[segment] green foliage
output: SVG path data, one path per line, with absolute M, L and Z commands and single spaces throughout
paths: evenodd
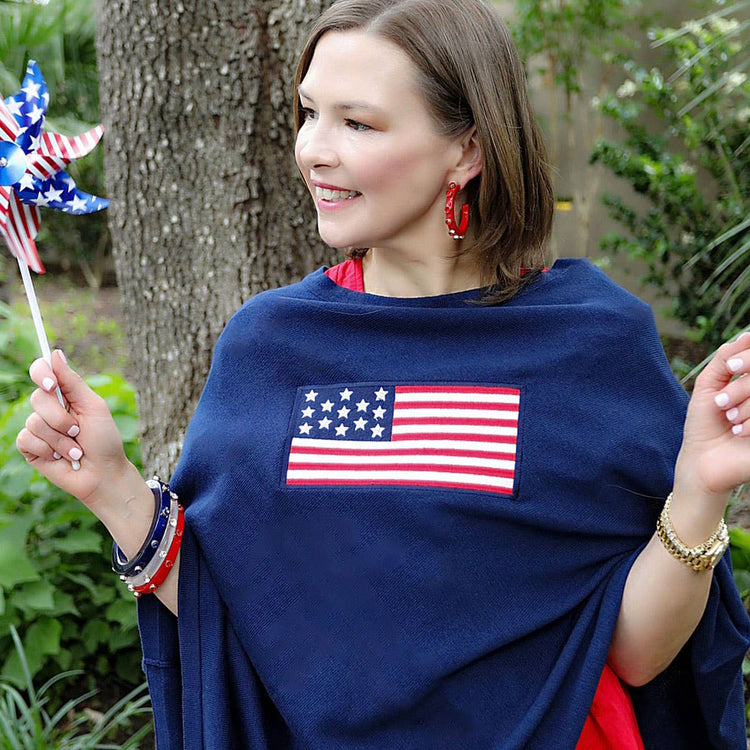
M 642 0 L 515 0 L 515 17 L 512 28 L 515 41 L 524 59 L 543 54 L 542 72 L 550 78 L 554 86 L 562 88 L 568 97 L 574 93 L 580 93 L 583 87 L 581 79 L 587 68 L 587 63 L 596 60 L 609 64 L 623 59 L 624 49 L 632 49 L 632 36 L 627 33 L 633 23 L 643 23 Z
M 591 158 L 606 165 L 618 176 L 626 179 L 647 202 L 645 210 L 611 194 L 603 198 L 612 216 L 627 230 L 627 235 L 612 232 L 600 244 L 605 251 L 624 251 L 644 262 L 648 271 L 642 279 L 672 298 L 672 314 L 690 328 L 692 338 L 717 346 L 750 322 L 750 81 L 745 71 L 750 65 L 740 34 L 750 28 L 750 19 L 729 18 L 731 13 L 750 13 L 750 2 L 744 1 L 699 20 L 688 22 L 679 30 L 664 29 L 652 32 L 652 38 L 667 56 L 663 67 L 675 73 L 670 77 L 657 67 L 647 70 L 630 61 L 624 66 L 628 77 L 615 96 L 608 96 L 599 103 L 603 112 L 621 125 L 626 135 L 624 143 L 601 140 Z
M 93 0 L 55 0 L 47 4 L 0 2 L 0 94 L 5 97 L 18 92 L 28 59 L 35 59 L 39 64 L 50 91 L 50 103 L 45 129 L 72 135 L 79 134 L 99 121 L 98 78 L 95 44 L 95 13 Z M 77 267 L 92 285 L 100 286 L 109 252 L 109 239 L 105 212 L 77 217 L 59 211 L 45 210 L 38 238 L 43 259 L 67 268 Z M 83 160 L 73 162 L 68 170 L 82 190 L 99 195 L 104 195 L 103 149 L 98 148 Z
M 9 647 L 8 627 L 14 626 L 23 633 L 26 658 L 31 675 L 48 674 L 51 670 L 84 668 L 88 673 L 108 674 L 131 684 L 141 679 L 134 602 L 110 571 L 108 559 L 110 539 L 96 518 L 79 503 L 44 480 L 17 452 L 14 439 L 30 412 L 28 397 L 33 387 L 27 376 L 28 363 L 35 357 L 31 323 L 14 318 L 5 307 L 0 318 L 0 342 L 14 342 L 2 347 L 0 382 L 8 384 L 0 396 L 0 654 L 8 655 L 0 663 L 0 677 L 21 687 L 25 680 L 19 657 Z M 88 379 L 89 384 L 105 399 L 122 434 L 129 459 L 140 465 L 135 397 L 132 387 L 120 376 L 107 374 Z
M 137 750 L 138 744 L 151 730 L 151 722 L 144 724 L 123 745 L 106 740 L 114 732 L 128 726 L 131 720 L 149 714 L 148 699 L 145 683 L 134 689 L 93 722 L 82 710 L 84 703 L 92 698 L 96 691 L 90 691 L 67 701 L 52 713 L 50 706 L 50 689 L 78 675 L 76 671 L 66 671 L 55 675 L 37 690 L 34 685 L 25 651 L 15 629 L 11 627 L 11 634 L 22 673 L 25 695 L 11 684 L 0 682 L 0 750 Z

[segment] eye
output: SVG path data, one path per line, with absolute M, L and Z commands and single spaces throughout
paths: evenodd
M 355 120 L 347 119 L 346 122 L 347 126 L 356 131 L 366 131 L 372 129 L 370 126 Z
M 314 119 L 318 114 L 312 109 L 308 107 L 300 106 L 299 110 L 301 117 L 300 119 L 303 121 L 308 121 Z

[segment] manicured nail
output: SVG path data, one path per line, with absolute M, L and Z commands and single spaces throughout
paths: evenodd
M 739 415 L 739 409 L 737 408 L 732 408 L 726 412 L 726 416 L 729 421 L 734 421 Z
M 738 435 L 742 434 L 743 430 L 743 425 L 735 425 L 732 427 L 732 431 L 734 435 Z
M 49 377 L 45 377 L 42 382 L 42 388 L 48 392 L 52 390 L 55 386 L 55 381 Z
M 75 460 L 71 461 L 71 466 L 74 471 L 76 471 L 80 470 L 80 465 L 79 461 Z
M 731 372 L 739 372 L 742 368 L 744 364 L 742 358 L 735 358 L 728 360 L 727 365 Z
M 69 450 L 68 456 L 73 460 L 77 461 L 83 456 L 82 452 L 79 447 L 75 447 Z
M 63 362 L 67 364 L 67 359 L 63 351 L 59 349 L 57 351 L 59 355 Z
M 61 459 L 61 455 L 55 451 L 53 453 L 53 458 L 56 460 Z
M 728 405 L 730 399 L 729 398 L 728 394 L 724 393 L 719 393 L 715 398 L 715 402 L 718 407 L 722 408 Z
M 71 438 L 75 438 L 80 432 L 80 429 L 78 425 L 73 425 L 67 432 L 67 433 Z

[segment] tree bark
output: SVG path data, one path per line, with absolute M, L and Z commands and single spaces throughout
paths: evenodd
M 105 131 L 105 167 L 113 250 L 139 407 L 144 467 L 169 477 L 179 456 L 186 427 L 205 381 L 215 340 L 229 317 L 248 297 L 264 289 L 291 282 L 335 256 L 317 237 L 312 203 L 293 163 L 293 68 L 307 26 L 332 0 L 120 0 L 98 4 L 98 37 L 101 108 Z

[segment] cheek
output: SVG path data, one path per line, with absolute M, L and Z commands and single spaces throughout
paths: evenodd
M 434 156 L 434 152 L 424 153 L 423 144 L 414 144 L 414 147 L 401 147 L 397 149 L 383 149 L 371 154 L 367 160 L 363 161 L 359 174 L 361 181 L 372 189 L 382 188 L 397 191 L 401 188 L 406 191 L 411 191 L 414 180 L 419 181 L 420 175 L 427 171 L 432 171 L 430 155 Z M 425 170 L 426 164 L 430 166 Z

